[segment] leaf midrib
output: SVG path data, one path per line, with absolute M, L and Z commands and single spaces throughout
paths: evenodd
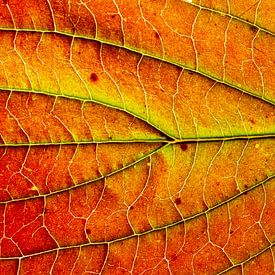
M 267 134 L 251 135 L 245 135 L 217 137 L 193 138 L 188 138 L 178 139 L 176 138 L 172 140 L 163 138 L 164 139 L 152 139 L 120 140 L 114 140 L 116 139 L 108 140 L 102 140 L 80 141 L 56 142 L 40 142 L 34 143 L 36 142 L 30 143 L 4 143 L 0 144 L 0 147 L 26 147 L 49 146 L 72 145 L 78 145 L 101 144 L 110 144 L 123 143 L 127 144 L 140 143 L 162 143 L 169 144 L 188 143 L 216 142 L 230 141 L 243 140 L 253 140 L 258 139 L 275 138 L 275 133 Z

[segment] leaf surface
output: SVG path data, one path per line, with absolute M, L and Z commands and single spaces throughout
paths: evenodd
M 171 1 L 65 1 L 49 0 L 29 1 L 5 0 L 0 5 L 0 238 L 0 274 L 115 274 L 274 274 L 275 208 L 275 115 L 274 102 L 275 56 L 272 50 L 274 46 L 274 16 L 267 16 L 275 4 L 269 1 Z
M 103 2 L 99 0 L 85 2 L 76 0 L 68 2 L 66 0 L 58 1 L 39 0 L 39 5 L 32 4 L 28 1 L 22 1 L 18 5 L 16 0 L 9 0 L 9 5 L 3 5 L 3 29 L 59 32 L 71 36 L 82 36 L 92 39 L 117 45 L 182 66 L 201 73 L 218 81 L 232 86 L 272 102 L 274 102 L 274 85 L 272 79 L 274 72 L 273 62 L 275 58 L 273 51 L 268 50 L 274 47 L 273 31 L 274 27 L 274 16 L 269 14 L 273 6 L 270 0 L 261 1 L 255 4 L 244 1 L 225 1 L 229 12 L 227 14 L 216 12 L 216 1 L 212 2 L 211 8 L 206 9 L 202 7 L 208 5 L 206 0 L 202 5 L 191 4 L 181 0 L 165 1 L 122 1 L 118 2 L 109 0 Z M 252 11 L 256 5 L 253 23 L 248 24 L 233 15 L 242 12 L 239 18 L 246 18 L 245 10 Z M 266 29 L 271 31 L 271 33 L 259 28 L 261 20 L 266 22 Z M 39 14 L 44 14 L 42 20 Z M 182 16 L 183 11 L 186 16 Z

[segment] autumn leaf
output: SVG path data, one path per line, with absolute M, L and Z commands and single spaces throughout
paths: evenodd
M 274 2 L 270 0 L 230 0 L 226 1 L 208 0 L 160 0 L 156 1 L 128 0 L 69 0 L 1 0 L 0 5 L 0 268 L 0 274 L 257 274 L 274 274 L 275 232 L 275 65 L 275 29 Z

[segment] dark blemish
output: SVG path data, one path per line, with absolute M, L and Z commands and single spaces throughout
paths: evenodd
M 130 210 L 133 210 L 135 208 L 132 206 L 131 205 Z
M 155 32 L 155 36 L 158 40 L 160 37 L 160 36 L 158 32 Z
M 189 76 L 190 75 L 191 75 L 195 74 L 191 71 L 188 71 Z
M 90 78 L 90 79 L 92 82 L 96 82 L 98 79 L 98 77 L 96 73 L 91 73 Z
M 246 191 L 242 194 L 244 195 L 247 195 L 248 191 Z
M 8 4 L 9 0 L 3 0 L 3 2 L 5 5 L 9 4 L 9 2 Z
M 89 234 L 91 234 L 91 229 L 86 229 L 86 233 Z
M 228 233 L 233 234 L 234 230 L 233 232 L 232 230 Z
M 253 33 L 256 33 L 258 30 L 258 28 L 254 26 L 250 25 L 250 28 Z
M 175 261 L 177 259 L 177 255 L 175 255 L 171 257 L 171 261 Z
M 181 145 L 180 143 L 180 146 L 182 150 L 182 151 L 186 151 L 188 149 L 188 145 L 186 143 L 182 143 Z
M 246 190 L 248 187 L 248 185 L 246 184 L 244 186 Z
M 183 68 L 177 66 L 176 68 L 176 72 L 178 75 L 179 77 L 181 73 L 182 73 L 183 69 Z
M 176 198 L 175 203 L 177 205 L 181 204 L 181 198 Z
M 165 92 L 164 89 L 161 88 L 160 90 L 161 92 Z
M 254 119 L 252 118 L 253 119 L 249 119 L 250 123 L 255 124 L 256 123 Z
M 116 15 L 114 13 L 111 17 L 111 18 L 115 18 Z

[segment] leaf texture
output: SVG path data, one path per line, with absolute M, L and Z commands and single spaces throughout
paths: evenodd
M 32 1 L 4 0 L 0 4 L 0 241 L 0 274 L 266 274 L 274 274 L 275 210 L 275 81 L 275 59 L 274 48 L 275 16 L 269 12 L 275 8 L 275 4 L 270 0 L 254 1 L 163 0 L 158 1 L 124 0 L 119 1 L 45 0 Z

